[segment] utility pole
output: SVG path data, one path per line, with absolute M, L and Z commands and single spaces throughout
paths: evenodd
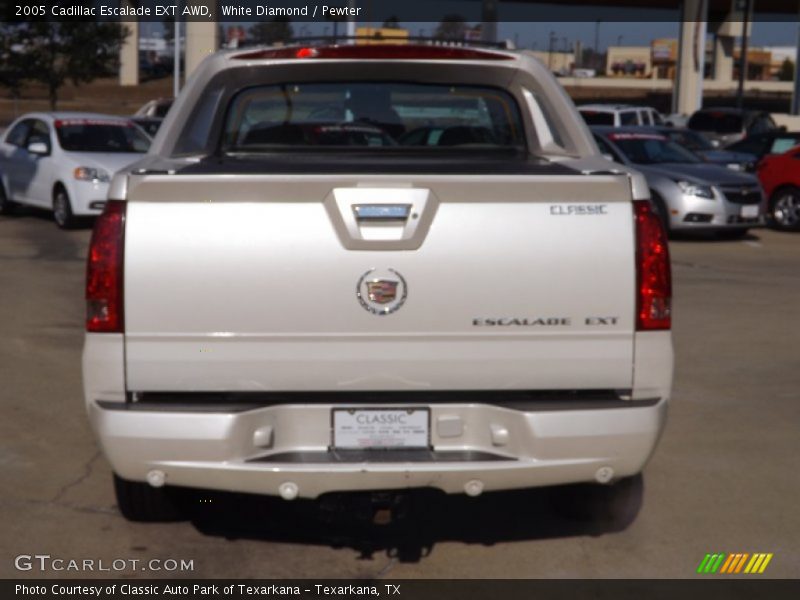
M 793 94 L 790 114 L 796 115 L 800 115 L 800 25 L 798 28 L 798 33 L 796 50 L 794 65 L 795 65 L 794 82 Z M 800 13 L 798 16 L 800 23 Z
M 747 59 L 749 38 L 748 31 L 750 20 L 752 5 L 752 0 L 739 0 L 737 6 L 744 9 L 742 40 L 740 50 L 739 70 L 738 85 L 736 99 L 736 105 L 739 109 L 743 108 L 744 102 L 744 87 L 747 74 L 748 63 Z
M 599 73 L 601 66 L 600 62 L 599 43 L 599 35 L 601 20 L 597 20 L 595 24 L 595 28 L 594 51 L 593 55 L 595 66 Z
M 180 91 L 181 65 L 181 50 L 180 27 L 180 1 L 178 1 L 174 23 L 174 33 L 173 37 L 174 51 L 174 59 L 173 74 L 174 78 L 173 91 L 173 95 L 176 99 Z

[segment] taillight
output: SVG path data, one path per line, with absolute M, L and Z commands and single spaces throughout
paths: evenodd
M 96 221 L 90 244 L 87 267 L 86 293 L 87 307 L 86 330 L 90 332 L 115 332 L 120 333 L 124 331 L 123 294 L 124 227 L 127 202 L 111 200 L 106 203 L 105 210 Z
M 671 328 L 671 302 L 672 298 L 671 271 L 667 235 L 660 220 L 653 210 L 649 201 L 638 200 L 633 202 L 636 233 L 637 304 L 637 330 L 663 330 Z

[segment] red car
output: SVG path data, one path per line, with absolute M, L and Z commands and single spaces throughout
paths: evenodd
M 796 146 L 787 152 L 777 155 L 767 155 L 757 165 L 757 174 L 769 200 L 768 214 L 773 226 L 779 229 L 796 231 L 800 230 L 800 146 Z

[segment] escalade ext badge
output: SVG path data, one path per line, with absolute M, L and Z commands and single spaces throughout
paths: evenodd
M 357 285 L 356 294 L 362 306 L 370 312 L 376 315 L 388 315 L 399 309 L 405 301 L 407 293 L 407 288 L 405 280 L 395 269 L 390 268 L 378 271 L 374 268 L 364 273 L 360 278 Z

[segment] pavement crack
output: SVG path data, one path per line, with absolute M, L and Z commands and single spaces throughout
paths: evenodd
M 100 450 L 97 450 L 84 465 L 83 473 L 74 480 L 62 486 L 50 501 L 52 503 L 57 504 L 65 495 L 69 490 L 77 486 L 87 479 L 91 475 L 94 462 L 99 458 L 101 454 Z

